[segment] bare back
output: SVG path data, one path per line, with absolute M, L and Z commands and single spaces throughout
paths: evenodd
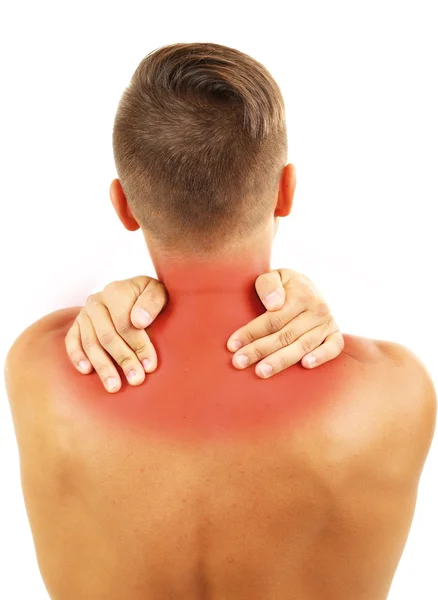
M 38 393 L 29 391 L 29 398 L 11 399 L 21 461 L 23 488 L 42 575 L 53 600 L 166 600 L 383 600 L 387 594 L 407 537 L 414 510 L 418 482 L 434 427 L 434 402 L 425 400 L 423 368 L 393 345 L 345 335 L 346 348 L 339 358 L 310 372 L 297 365 L 266 382 L 260 380 L 250 371 L 238 372 L 224 362 L 225 356 L 210 349 L 211 373 L 206 362 L 202 375 L 193 376 L 190 355 L 181 363 L 181 352 L 168 349 L 162 367 L 139 388 L 125 387 L 120 394 L 108 395 L 95 374 L 84 377 L 73 371 L 63 350 L 63 339 L 72 319 L 70 313 L 45 332 Z M 166 347 L 166 330 L 157 327 L 158 336 Z

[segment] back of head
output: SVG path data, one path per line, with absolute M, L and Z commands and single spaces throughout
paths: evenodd
M 116 166 L 122 187 L 134 216 L 145 231 L 165 249 L 197 254 L 215 252 L 233 244 L 233 240 L 252 237 L 273 213 L 280 178 L 287 159 L 287 143 L 284 104 L 279 87 L 266 69 L 251 57 L 235 49 L 212 43 L 182 43 L 163 47 L 149 54 L 139 65 L 121 99 L 114 123 L 113 144 Z

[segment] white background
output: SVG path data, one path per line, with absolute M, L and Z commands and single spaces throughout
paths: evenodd
M 418 354 L 438 382 L 437 358 L 436 211 L 438 198 L 437 23 L 433 2 L 245 2 L 188 2 L 4 2 L 0 14 L 1 74 L 1 201 L 0 232 L 2 277 L 0 359 L 4 360 L 8 348 L 23 328 L 44 314 L 61 307 L 82 303 L 88 294 L 113 279 L 153 272 L 140 233 L 127 233 L 118 222 L 109 202 L 108 187 L 115 174 L 111 145 L 112 122 L 119 98 L 137 64 L 148 52 L 166 43 L 210 41 L 232 46 L 250 54 L 267 66 L 282 87 L 287 107 L 291 160 L 296 166 L 298 184 L 292 216 L 283 222 L 276 240 L 273 267 L 292 267 L 309 275 L 324 292 L 343 332 L 402 342 Z M 17 451 L 6 396 L 1 388 L 0 419 L 1 464 L 0 597 L 5 600 L 48 600 L 38 572 L 20 489 Z M 422 478 L 414 525 L 391 590 L 390 600 L 430 600 L 438 598 L 437 560 L 438 452 L 436 439 Z

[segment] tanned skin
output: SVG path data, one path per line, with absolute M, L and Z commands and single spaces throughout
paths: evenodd
M 382 600 L 386 598 L 410 528 L 420 476 L 435 426 L 436 395 L 423 365 L 404 346 L 345 335 L 345 349 L 338 358 L 310 371 L 298 364 L 268 380 L 259 380 L 252 370 L 236 371 L 224 346 L 230 330 L 262 313 L 259 299 L 244 286 L 233 290 L 233 312 L 228 309 L 223 293 L 179 293 L 153 325 L 149 333 L 159 356 L 159 368 L 138 388 L 124 382 L 120 393 L 107 394 L 96 372 L 85 377 L 73 369 L 64 350 L 64 339 L 79 309 L 65 309 L 47 316 L 25 331 L 8 354 L 7 383 L 20 453 L 23 489 L 42 575 L 53 600 L 157 600 L 173 598 L 180 600 Z
M 7 355 L 7 385 L 20 455 L 23 491 L 42 575 L 52 600 L 385 600 L 411 526 L 420 476 L 432 440 L 436 416 L 436 395 L 429 375 L 415 356 L 401 345 L 346 335 L 343 353 L 314 370 L 295 365 L 263 381 L 252 369 L 236 370 L 225 344 L 232 332 L 265 311 L 253 288 L 256 276 L 269 271 L 269 254 L 275 219 L 290 212 L 294 186 L 294 170 L 288 164 L 280 182 L 277 207 L 258 238 L 250 241 L 233 256 L 206 263 L 168 259 L 153 243 L 148 243 L 159 277 L 169 292 L 169 304 L 148 331 L 158 356 L 158 369 L 139 386 L 129 386 L 120 370 L 122 390 L 109 395 L 96 371 L 86 377 L 73 368 L 63 345 L 80 308 L 61 310 L 40 320 L 22 334 Z M 138 229 L 119 184 L 112 187 L 112 202 L 127 229 Z

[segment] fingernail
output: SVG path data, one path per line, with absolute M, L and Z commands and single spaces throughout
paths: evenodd
M 236 351 L 240 349 L 242 347 L 242 343 L 237 340 L 233 340 L 232 342 L 231 340 L 230 346 L 231 350 Z
M 248 365 L 249 364 L 249 360 L 248 356 L 244 355 L 240 354 L 242 355 L 237 355 L 237 359 L 236 357 L 237 362 L 240 367 L 244 367 Z
M 153 319 L 150 313 L 146 310 L 142 308 L 138 308 L 137 307 L 136 312 L 137 319 L 141 326 L 146 327 L 152 323 Z
M 307 357 L 307 363 L 309 367 L 312 367 L 316 362 L 316 357 L 313 355 L 311 355 Z
M 258 365 L 258 372 L 264 377 L 269 377 L 272 373 L 273 369 L 272 366 L 266 363 L 263 363 Z
M 78 368 L 82 371 L 88 371 L 89 366 L 89 362 L 85 360 L 80 360 L 78 364 Z
M 265 297 L 265 304 L 269 307 L 273 307 L 280 304 L 281 298 L 281 296 L 280 291 L 276 290 Z
M 108 377 L 106 380 L 106 386 L 109 391 L 113 391 L 118 385 L 117 379 L 113 377 Z
M 152 366 L 152 361 L 149 359 L 147 358 L 142 361 L 142 364 L 146 373 Z
M 127 376 L 128 380 L 132 381 L 132 380 L 136 379 L 137 375 L 136 371 L 134 369 L 130 369 L 132 370 L 128 371 Z

